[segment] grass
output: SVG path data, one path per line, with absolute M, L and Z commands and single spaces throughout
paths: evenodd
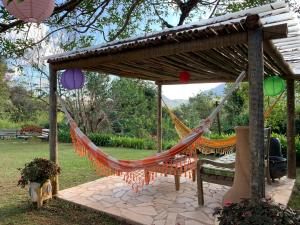
M 17 168 L 23 167 L 25 163 L 30 161 L 36 157 L 43 157 L 48 158 L 49 151 L 47 143 L 42 143 L 38 141 L 25 142 L 19 141 L 6 141 L 0 140 L 0 224 L 7 225 L 37 225 L 56 224 L 77 225 L 90 224 L 101 224 L 105 225 L 122 224 L 114 219 L 100 213 L 84 209 L 69 203 L 59 200 L 53 200 L 45 207 L 39 210 L 34 209 L 28 200 L 28 196 L 27 189 L 22 189 L 16 186 L 19 175 Z M 78 157 L 74 152 L 70 144 L 59 144 L 59 160 L 62 171 L 60 178 L 60 188 L 63 189 L 93 180 L 98 179 L 94 169 L 89 163 L 87 159 Z M 121 148 L 102 148 L 105 152 L 120 159 L 134 159 L 143 158 L 150 155 L 155 154 L 155 151 L 147 150 L 136 150 Z

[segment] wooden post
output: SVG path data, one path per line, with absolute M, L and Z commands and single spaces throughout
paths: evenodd
M 57 131 L 57 72 L 50 64 L 49 67 L 49 72 L 50 92 L 49 102 L 50 106 L 49 116 L 50 122 L 49 140 L 50 152 L 50 160 L 58 164 L 58 147 L 57 142 L 58 144 Z M 51 180 L 52 188 L 52 194 L 55 195 L 58 193 L 59 187 L 58 176 L 55 177 L 55 178 Z
M 263 80 L 264 72 L 263 49 L 263 33 L 262 29 L 258 15 L 251 15 L 246 18 L 246 22 L 248 29 L 248 66 L 249 88 L 249 135 L 251 158 L 251 176 L 250 180 L 251 190 L 251 199 L 259 199 L 265 197 L 264 155 L 264 128 L 263 105 L 264 98 L 263 93 Z
M 220 118 L 220 114 L 218 111 L 217 115 L 217 119 L 218 131 L 219 135 L 221 135 L 221 127 Z M 218 105 L 218 101 L 216 101 L 215 104 L 216 108 Z
M 296 178 L 296 159 L 295 138 L 295 97 L 294 80 L 290 79 L 287 79 L 287 155 L 288 173 L 288 177 L 294 179 Z
M 158 90 L 157 107 L 157 142 L 158 152 L 161 152 L 162 150 L 162 85 L 160 84 L 157 85 Z

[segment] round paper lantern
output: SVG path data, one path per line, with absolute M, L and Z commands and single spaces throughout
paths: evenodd
M 10 13 L 17 18 L 24 21 L 29 22 L 39 23 L 50 17 L 53 12 L 55 4 L 55 0 L 6 0 L 2 0 L 4 6 L 8 11 Z
M 264 94 L 267 96 L 274 96 L 278 95 L 284 91 L 285 87 L 285 81 L 281 78 L 278 76 L 273 76 L 266 78 L 264 81 Z
M 189 72 L 187 71 L 181 71 L 179 75 L 180 81 L 182 83 L 187 83 L 190 79 L 191 76 Z
M 81 70 L 77 69 L 69 69 L 65 71 L 64 72 L 61 77 L 61 83 L 64 88 L 70 90 L 79 89 L 83 87 L 85 79 L 84 75 Z

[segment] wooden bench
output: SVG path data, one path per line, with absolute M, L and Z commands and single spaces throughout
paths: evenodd
M 0 139 L 13 138 L 17 138 L 18 134 L 18 131 L 15 129 L 3 129 L 5 130 L 0 130 Z
M 36 137 L 40 138 L 42 141 L 48 141 L 49 139 L 49 131 L 51 130 L 47 129 L 42 129 L 42 134 Z
M 143 172 L 145 172 L 145 181 L 146 185 L 149 184 L 150 180 L 150 173 L 153 172 L 161 173 L 167 175 L 173 175 L 175 180 L 175 188 L 177 192 L 180 188 L 180 179 L 181 175 L 190 171 L 192 172 L 192 180 L 195 181 L 196 177 L 196 160 L 193 158 L 185 155 L 181 155 L 173 159 L 168 162 L 165 162 L 161 163 L 153 168 L 149 168 Z

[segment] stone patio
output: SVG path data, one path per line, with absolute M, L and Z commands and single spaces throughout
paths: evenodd
M 195 183 L 183 177 L 181 180 L 181 186 L 179 191 L 175 192 L 174 180 L 174 176 L 160 176 L 150 185 L 146 186 L 138 193 L 133 192 L 130 186 L 123 181 L 122 177 L 114 176 L 110 176 L 61 191 L 59 193 L 59 198 L 107 213 L 119 219 L 134 224 L 159 225 L 203 225 L 214 224 L 214 218 L 212 215 L 215 207 L 221 206 L 222 197 L 229 188 L 229 187 L 208 183 L 204 183 L 205 203 L 204 207 L 199 207 L 197 202 L 196 187 L 196 181 Z M 266 185 L 268 195 L 272 197 L 275 201 L 287 205 L 294 185 L 294 181 L 285 177 L 271 185 Z

